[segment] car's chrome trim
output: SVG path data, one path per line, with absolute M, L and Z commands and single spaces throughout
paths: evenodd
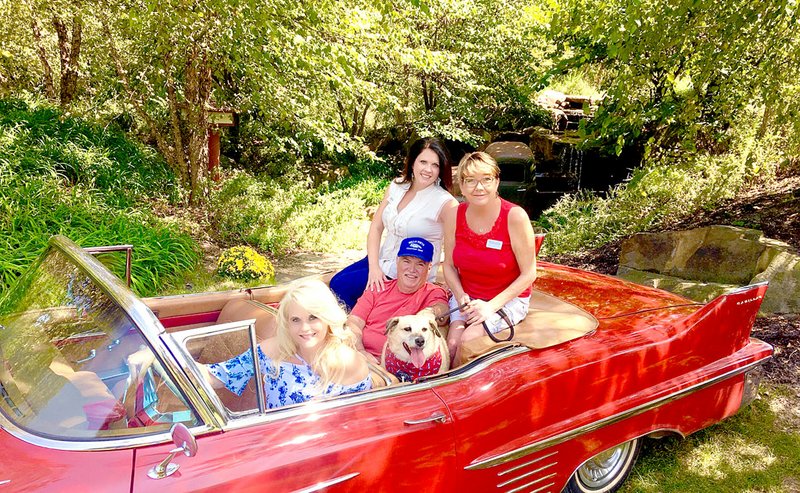
M 498 472 L 496 476 L 502 476 L 508 474 L 512 472 L 528 466 L 535 463 L 558 454 L 557 450 L 550 453 L 534 459 L 525 463 L 515 466 L 503 471 Z
M 68 257 L 88 275 L 92 278 L 99 288 L 115 302 L 129 315 L 160 360 L 163 368 L 167 371 L 179 389 L 183 390 L 184 394 L 189 400 L 190 408 L 202 421 L 211 426 L 218 427 L 218 421 L 197 393 L 195 392 L 183 370 L 175 365 L 173 356 L 161 342 L 159 335 L 166 332 L 158 319 L 146 305 L 112 273 L 96 259 L 66 237 L 58 235 L 51 238 L 49 242 L 51 246 L 56 248 Z
M 727 295 L 737 294 L 751 290 L 756 287 L 767 286 L 769 283 L 769 281 L 760 281 L 762 282 L 755 283 L 748 285 L 735 288 L 722 294 Z
M 276 421 L 290 417 L 313 414 L 341 407 L 355 405 L 395 396 L 430 390 L 441 385 L 447 384 L 464 379 L 481 371 L 492 364 L 515 355 L 530 351 L 527 347 L 509 345 L 501 347 L 481 356 L 464 367 L 454 370 L 447 374 L 425 379 L 417 383 L 402 383 L 380 388 L 365 392 L 336 397 L 318 402 L 313 401 L 271 410 L 265 414 L 244 416 L 229 420 L 222 427 L 226 431 L 244 428 L 268 422 Z
M 551 462 L 540 467 L 534 470 L 520 475 L 507 480 L 497 485 L 498 488 L 501 488 L 510 484 L 518 481 L 546 470 L 553 467 L 559 463 L 557 462 Z M 524 485 L 525 487 L 545 480 L 555 475 L 555 473 L 552 473 L 545 476 L 536 479 Z
M 84 440 L 72 440 L 49 438 L 33 434 L 27 430 L 20 428 L 15 424 L 6 419 L 5 415 L 0 414 L 0 428 L 17 438 L 33 445 L 50 449 L 69 451 L 104 451 L 124 449 L 160 444 L 170 442 L 171 438 L 169 429 L 157 433 L 119 438 L 88 438 Z M 196 436 L 218 431 L 218 429 L 204 425 L 200 425 L 190 428 L 191 433 Z
M 334 478 L 330 480 L 318 483 L 309 487 L 294 491 L 293 493 L 311 493 L 323 490 L 329 487 L 343 482 L 351 479 L 359 475 L 361 473 L 352 473 Z
M 646 412 L 660 406 L 709 387 L 728 379 L 746 372 L 755 367 L 764 364 L 769 358 L 764 358 L 727 372 L 707 380 L 645 403 L 627 410 L 559 434 L 507 452 L 475 462 L 465 466 L 464 470 L 476 470 L 489 468 L 509 462 L 570 440 L 582 435 Z
M 192 359 L 186 350 L 185 345 L 188 340 L 193 338 L 226 333 L 246 329 L 250 343 L 250 351 L 255 345 L 255 319 L 243 320 L 175 332 L 162 335 L 162 342 L 169 347 L 179 364 L 187 374 L 195 390 L 220 424 L 245 415 L 258 413 L 260 409 L 255 409 L 251 412 L 238 413 L 229 411 L 222 403 L 222 401 L 211 385 L 198 370 L 198 363 Z M 262 381 L 260 365 L 255 365 L 256 381 Z M 263 395 L 263 386 L 256 386 L 261 389 Z M 264 406 L 266 401 L 264 396 Z M 256 357 L 253 361 L 257 361 Z
M 537 493 L 542 492 L 555 485 L 554 481 L 549 483 L 538 488 L 533 490 L 528 490 L 528 493 Z M 510 490 L 505 493 L 516 493 L 520 491 L 524 490 L 528 487 L 536 483 L 541 481 L 538 480 L 533 482 L 532 482 Z M 555 474 L 550 475 L 554 476 Z M 547 478 L 542 479 L 548 479 Z
M 757 367 L 746 373 L 743 393 L 739 409 L 740 410 L 748 406 L 756 399 L 761 381 L 763 377 L 763 369 Z

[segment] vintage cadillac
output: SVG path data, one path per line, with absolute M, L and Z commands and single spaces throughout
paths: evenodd
M 488 344 L 481 340 L 464 351 L 469 359 L 442 375 L 401 383 L 374 367 L 371 390 L 266 411 L 263 385 L 250 384 L 240 397 L 223 390 L 215 391 L 201 375 L 197 365 L 220 361 L 250 349 L 276 325 L 274 305 L 286 290 L 284 286 L 140 299 L 94 257 L 64 237 L 56 236 L 29 272 L 0 300 L 0 493 L 23 491 L 268 491 L 272 492 L 377 491 L 609 492 L 617 489 L 631 470 L 645 438 L 689 434 L 731 416 L 755 397 L 759 367 L 772 356 L 772 346 L 750 337 L 751 327 L 767 286 L 762 284 L 741 288 L 704 305 L 667 293 L 608 277 L 544 262 L 540 263 L 529 315 L 508 344 Z M 144 367 L 142 354 L 155 363 Z

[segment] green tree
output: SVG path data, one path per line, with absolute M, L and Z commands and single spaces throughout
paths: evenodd
M 723 141 L 730 125 L 741 111 L 750 105 L 763 105 L 767 122 L 784 95 L 781 80 L 797 80 L 798 8 L 794 0 L 773 0 L 766 2 L 691 0 L 616 0 L 599 2 L 594 0 L 569 0 L 561 5 L 552 25 L 553 38 L 558 43 L 560 62 L 553 74 L 589 65 L 599 65 L 609 72 L 606 96 L 596 117 L 584 130 L 621 149 L 627 144 L 645 141 L 651 150 L 693 149 L 699 144 L 712 151 Z

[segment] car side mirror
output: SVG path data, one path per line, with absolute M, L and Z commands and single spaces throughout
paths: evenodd
M 197 444 L 195 438 L 186 426 L 181 423 L 176 423 L 171 429 L 171 435 L 176 448 L 170 451 L 167 457 L 160 463 L 152 468 L 148 472 L 148 476 L 153 479 L 162 479 L 171 475 L 179 469 L 179 465 L 171 462 L 177 453 L 182 453 L 187 457 L 192 457 L 196 455 L 197 451 Z

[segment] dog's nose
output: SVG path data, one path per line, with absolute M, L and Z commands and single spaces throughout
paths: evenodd
M 416 337 L 414 343 L 415 341 L 416 346 L 421 347 L 423 347 L 425 344 L 425 339 L 422 337 Z

